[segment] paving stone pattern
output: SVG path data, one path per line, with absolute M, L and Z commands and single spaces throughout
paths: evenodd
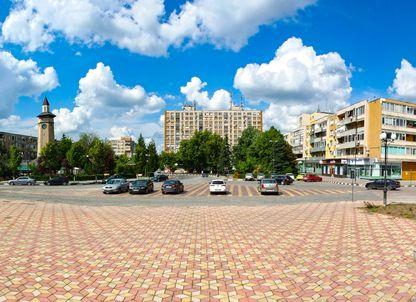
M 416 296 L 416 266 L 411 253 L 416 247 L 416 223 L 412 221 L 365 213 L 350 203 L 306 204 L 247 207 L 243 206 L 146 207 L 142 206 L 120 207 L 102 206 L 98 207 L 47 203 L 13 202 L 0 202 L 0 301 L 244 301 L 412 301 Z

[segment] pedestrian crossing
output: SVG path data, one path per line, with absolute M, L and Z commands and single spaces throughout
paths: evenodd
M 205 183 L 201 184 L 191 185 L 185 185 L 185 191 L 182 193 L 174 196 L 180 196 L 181 198 L 194 197 L 208 197 L 219 198 L 228 196 L 241 197 L 251 197 L 268 196 L 266 195 L 261 195 L 256 186 L 244 184 L 229 184 L 227 188 L 228 190 L 227 194 L 219 195 L 210 195 L 209 186 Z M 280 186 L 280 193 L 279 197 L 289 197 L 317 195 L 325 195 L 349 193 L 350 189 L 331 189 L 309 188 L 301 188 L 293 186 Z M 164 196 L 159 188 L 155 188 L 154 192 L 142 196 L 153 197 Z M 121 194 L 116 196 L 125 197 L 130 194 Z M 273 197 L 277 195 L 269 195 Z

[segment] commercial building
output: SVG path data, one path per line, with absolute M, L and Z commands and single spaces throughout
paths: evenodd
M 37 158 L 37 137 L 30 136 L 26 135 L 17 134 L 4 132 L 0 132 L 0 143 L 8 150 L 11 146 L 15 146 L 22 154 L 23 162 L 27 163 Z
M 351 177 L 351 171 L 355 171 L 357 176 L 363 178 L 374 178 L 381 177 L 386 171 L 389 177 L 407 180 L 416 178 L 416 104 L 387 98 L 380 98 L 370 101 L 364 100 L 337 111 L 333 114 L 312 118 L 316 113 L 311 114 L 308 122 L 304 127 L 306 135 L 302 155 L 298 160 L 300 170 L 306 172 L 313 172 L 325 175 L 341 177 Z M 384 131 L 390 139 L 393 133 L 397 138 L 389 144 L 387 149 L 388 165 L 384 165 L 385 150 L 381 143 L 380 136 Z M 293 144 L 293 138 L 299 127 L 286 137 L 292 138 L 289 142 L 292 146 L 295 154 L 299 154 L 299 145 Z
M 247 110 L 241 105 L 237 106 L 231 103 L 229 110 L 197 110 L 196 104 L 184 106 L 182 110 L 165 111 L 164 142 L 164 150 L 168 152 L 177 152 L 181 141 L 192 137 L 196 131 L 202 131 L 207 130 L 218 134 L 223 138 L 227 136 L 231 146 L 237 144 L 239 138 L 244 130 L 251 126 L 261 131 L 263 126 L 262 111 L 256 110 Z
M 116 156 L 122 155 L 125 155 L 130 158 L 132 158 L 134 153 L 136 144 L 132 138 L 133 137 L 122 137 L 119 139 L 115 139 L 109 140 L 109 142 Z

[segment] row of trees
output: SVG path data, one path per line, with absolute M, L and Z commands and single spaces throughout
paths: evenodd
M 296 172 L 296 162 L 290 146 L 279 131 L 272 127 L 263 133 L 254 128 L 248 128 L 243 132 L 236 145 L 231 149 L 227 137 L 223 138 L 217 134 L 206 131 L 196 132 L 191 139 L 182 141 L 177 153 L 169 153 L 163 152 L 159 155 L 155 144 L 153 140 L 146 145 L 144 138 L 140 135 L 137 141 L 135 152 L 132 159 L 124 155 L 116 156 L 109 143 L 92 134 L 82 134 L 78 141 L 74 142 L 69 138 L 64 136 L 60 139 L 46 145 L 42 150 L 36 165 L 30 166 L 34 176 L 53 175 L 60 171 L 67 175 L 71 175 L 76 167 L 86 175 L 109 174 L 115 173 L 130 176 L 138 174 L 146 175 L 159 169 L 168 169 L 172 171 L 182 167 L 186 171 L 199 173 L 204 170 L 216 173 L 228 173 L 235 171 L 240 173 L 253 172 L 260 172 L 267 173 L 274 172 L 281 173 Z M 21 162 L 20 151 L 13 147 L 7 152 L 0 152 L 0 176 L 14 176 Z
M 71 175 L 77 167 L 83 174 L 90 175 L 99 175 L 117 173 L 132 176 L 139 173 L 144 174 L 154 171 L 159 168 L 159 161 L 155 143 L 152 140 L 147 146 L 142 136 L 139 137 L 135 154 L 130 158 L 125 155 L 116 156 L 113 150 L 108 142 L 93 134 L 84 133 L 80 137 L 78 141 L 74 142 L 69 138 L 65 136 L 58 140 L 48 143 L 42 150 L 40 156 L 37 161 L 37 165 L 31 167 L 34 174 L 41 175 L 53 175 L 60 171 L 67 175 Z
M 160 165 L 173 170 L 177 167 L 181 167 L 188 171 L 195 172 L 199 172 L 206 170 L 216 173 L 227 173 L 231 171 L 235 171 L 241 173 L 253 172 L 257 173 L 259 172 L 268 173 L 272 172 L 281 173 L 296 173 L 296 159 L 289 144 L 285 141 L 283 136 L 278 130 L 273 127 L 263 133 L 254 128 L 250 127 L 243 132 L 236 145 L 231 150 L 227 138 L 222 138 L 218 135 L 207 131 L 197 132 L 191 139 L 182 141 L 180 145 L 179 150 L 176 154 L 163 152 L 160 156 Z

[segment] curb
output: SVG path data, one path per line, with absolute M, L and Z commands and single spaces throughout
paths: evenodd
M 350 186 L 353 185 L 349 182 L 344 182 L 328 181 L 323 181 L 323 182 L 335 184 L 342 185 Z M 401 185 L 401 187 L 416 187 L 416 184 L 409 184 L 407 185 Z M 357 183 L 354 185 L 360 187 L 365 187 L 365 184 L 361 184 Z

